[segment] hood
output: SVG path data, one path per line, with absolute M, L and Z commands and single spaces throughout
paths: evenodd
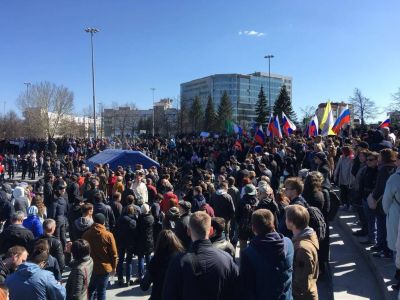
M 301 241 L 308 241 L 315 246 L 316 249 L 319 249 L 319 244 L 317 236 L 314 230 L 310 227 L 306 227 L 305 229 L 298 234 L 294 236 L 293 237 L 293 241 L 294 243 L 298 243 Z
M 25 196 L 25 191 L 23 187 L 18 186 L 14 189 L 13 193 L 13 197 L 16 198 L 21 198 Z
M 37 264 L 28 262 L 26 262 L 20 265 L 15 273 L 15 274 L 24 278 L 28 278 L 32 276 L 34 274 L 40 271 L 41 269 Z
M 82 232 L 86 231 L 90 226 L 94 223 L 92 219 L 87 218 L 83 217 L 81 217 L 74 221 L 77 230 L 78 230 Z
M 202 195 L 197 195 L 195 196 L 194 197 L 194 201 L 196 201 L 199 207 L 200 206 L 201 206 L 206 203 L 206 200 L 204 196 Z
M 261 250 L 262 253 L 267 257 L 276 257 L 284 254 L 285 248 L 284 240 L 284 236 L 283 235 L 276 232 L 271 232 L 271 233 L 264 235 L 260 236 L 260 235 L 257 236 L 251 240 L 250 245 Z
M 226 193 L 228 192 L 223 189 L 218 189 L 216 192 L 217 195 L 221 195 L 228 194 Z

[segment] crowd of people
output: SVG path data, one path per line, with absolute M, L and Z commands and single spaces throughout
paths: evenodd
M 400 269 L 400 240 L 398 231 L 400 210 L 400 155 L 397 151 L 396 135 L 385 128 L 349 138 L 319 136 L 308 138 L 295 135 L 258 146 L 251 138 L 220 137 L 216 138 L 179 137 L 175 139 L 147 138 L 125 141 L 66 139 L 39 144 L 33 142 L 5 153 L 0 158 L 3 174 L 0 193 L 0 254 L 4 255 L 0 263 L 0 299 L 50 299 L 106 299 L 107 287 L 116 279 L 116 286 L 140 286 L 144 291 L 151 289 L 151 299 L 318 299 L 317 280 L 324 280 L 329 260 L 329 225 L 339 209 L 357 212 L 361 229 L 353 234 L 366 237 L 361 243 L 371 246 L 375 256 L 385 259 L 395 257 L 396 267 Z M 145 169 L 142 165 L 120 166 L 113 170 L 106 164 L 88 168 L 86 158 L 107 148 L 137 149 L 158 161 L 161 166 Z M 6 182 L 20 172 L 21 182 Z M 333 189 L 334 185 L 339 188 L 339 199 Z M 26 173 L 32 181 L 24 182 Z

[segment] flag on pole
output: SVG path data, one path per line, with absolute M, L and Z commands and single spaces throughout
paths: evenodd
M 267 135 L 268 137 L 272 137 L 273 136 L 272 132 L 273 120 L 273 115 L 271 114 L 268 122 L 267 129 Z
M 264 145 L 265 143 L 265 137 L 262 127 L 262 125 L 260 125 L 257 130 L 255 134 L 255 139 L 260 145 Z
M 314 116 L 311 120 L 308 125 L 308 132 L 307 132 L 309 137 L 313 136 L 317 136 L 318 134 L 318 127 L 319 129 L 318 119 L 316 115 L 314 115 Z
M 390 127 L 391 123 L 390 118 L 387 119 L 379 125 L 379 128 Z
M 322 120 L 323 124 L 320 124 L 321 134 L 322 136 L 335 135 L 335 133 L 332 129 L 332 128 L 334 124 L 332 110 L 330 101 L 328 101 L 325 108 Z
M 273 137 L 277 137 L 281 139 L 282 139 L 282 134 L 279 122 L 279 119 L 277 114 L 273 120 L 271 128 L 272 135 Z
M 294 123 L 286 116 L 284 112 L 282 112 L 282 126 L 284 133 L 288 136 L 296 130 L 296 127 Z
M 345 124 L 350 123 L 350 111 L 348 107 L 348 105 L 346 105 L 339 116 L 336 120 L 333 126 L 332 130 L 337 134 L 339 133 L 342 128 Z

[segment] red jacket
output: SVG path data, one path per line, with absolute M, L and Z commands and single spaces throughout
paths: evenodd
M 167 213 L 170 208 L 176 206 L 174 207 L 178 206 L 178 204 L 179 200 L 177 195 L 176 195 L 171 191 L 164 194 L 163 199 L 160 204 L 160 206 L 161 210 L 165 213 Z

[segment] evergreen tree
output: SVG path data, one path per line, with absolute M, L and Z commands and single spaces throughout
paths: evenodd
M 217 126 L 219 131 L 223 131 L 225 128 L 225 124 L 232 119 L 232 105 L 229 97 L 227 93 L 227 91 L 224 91 L 220 101 L 220 103 L 218 107 L 218 122 Z
M 257 116 L 256 120 L 255 120 L 258 125 L 263 124 L 264 124 L 267 122 L 268 114 L 268 106 L 267 101 L 265 96 L 263 87 L 261 87 L 256 105 L 256 112 Z
M 215 125 L 217 120 L 217 116 L 215 110 L 213 101 L 211 95 L 209 95 L 205 111 L 204 120 L 204 127 L 203 125 L 204 130 L 210 132 L 210 131 L 214 131 L 216 126 Z
M 196 96 L 192 104 L 190 112 L 190 115 L 192 123 L 192 130 L 195 132 L 199 131 L 201 129 L 203 112 L 202 110 L 202 106 L 200 100 L 201 99 L 197 96 Z
M 284 112 L 289 119 L 294 122 L 296 121 L 297 117 L 292 107 L 292 104 L 285 85 L 282 85 L 279 96 L 275 102 L 273 110 L 274 115 L 278 115 L 280 119 L 281 117 L 282 119 L 282 112 Z

